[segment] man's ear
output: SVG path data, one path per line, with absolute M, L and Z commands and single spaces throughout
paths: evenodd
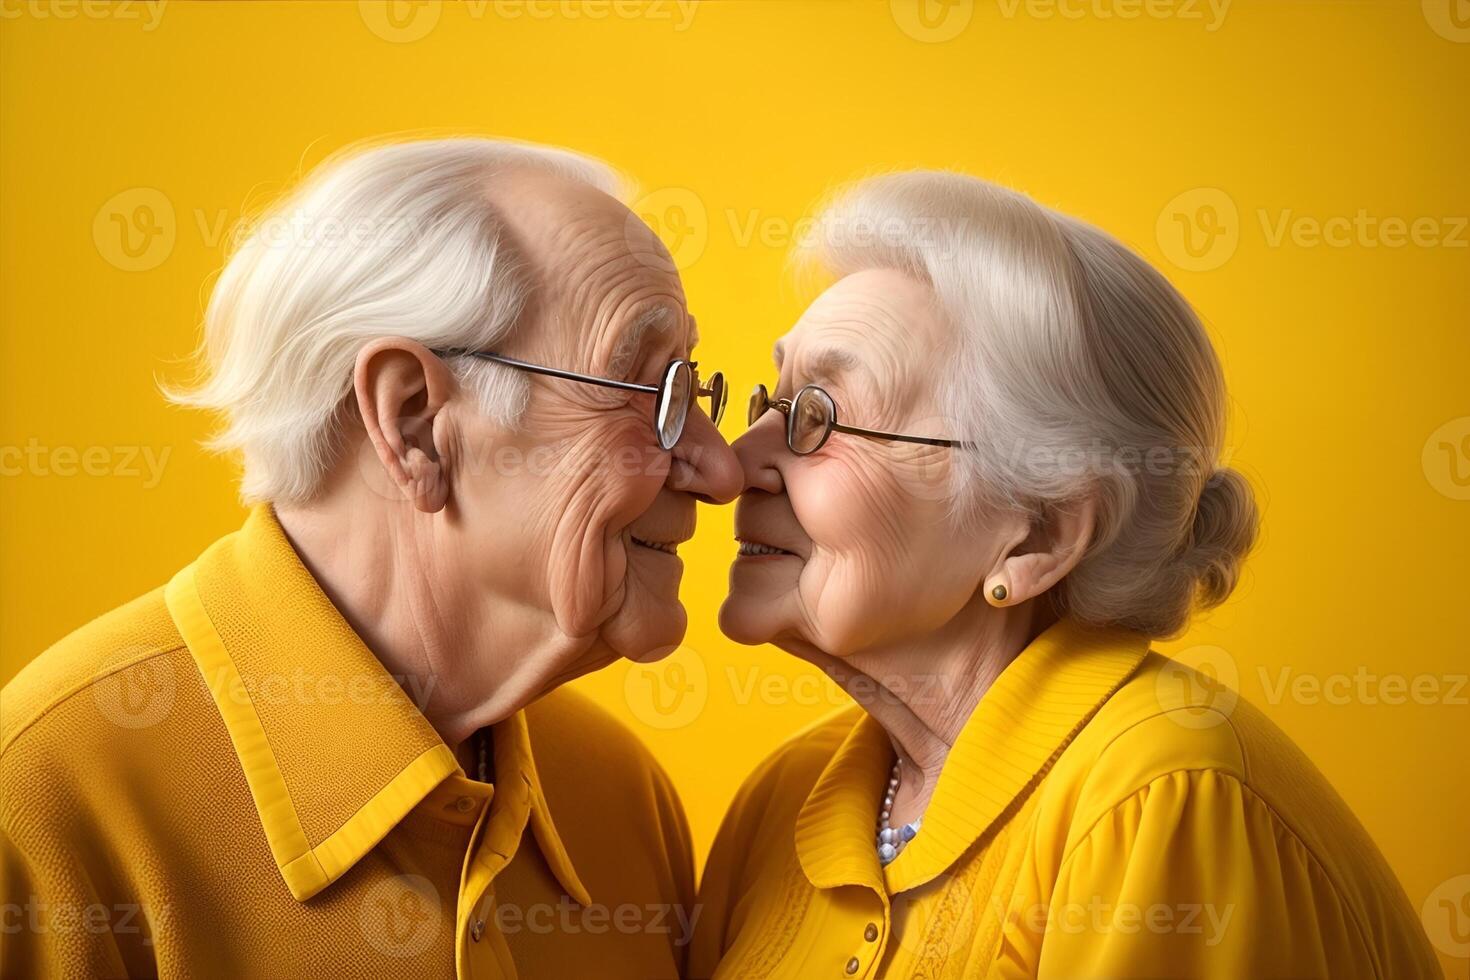
M 420 344 L 404 338 L 392 337 L 375 340 L 359 351 L 354 370 L 354 392 L 361 419 L 381 466 L 403 497 L 424 513 L 436 513 L 444 508 L 450 488 L 444 451 L 445 417 L 443 411 L 453 389 L 453 377 L 442 360 Z
M 1096 496 L 1091 495 L 1048 510 L 1042 519 L 1033 523 L 1024 538 L 1008 543 L 997 566 L 985 580 L 985 598 L 992 606 L 1008 606 L 1021 603 L 1044 593 L 1069 573 L 1085 555 L 1094 531 L 1097 508 Z

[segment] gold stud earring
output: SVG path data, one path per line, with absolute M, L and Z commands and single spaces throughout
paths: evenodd
M 1005 585 L 998 583 L 989 590 L 988 596 L 992 605 L 998 605 L 1006 600 L 1008 593 Z

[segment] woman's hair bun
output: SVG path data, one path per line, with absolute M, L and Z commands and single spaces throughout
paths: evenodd
M 1184 558 L 1198 585 L 1199 602 L 1206 607 L 1217 605 L 1229 596 L 1236 584 L 1242 562 L 1256 541 L 1259 518 L 1254 492 L 1244 477 L 1233 468 L 1223 467 L 1216 470 L 1203 487 L 1194 516 L 1189 545 Z

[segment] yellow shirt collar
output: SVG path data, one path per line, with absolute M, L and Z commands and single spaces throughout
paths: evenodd
M 303 566 L 268 505 L 255 508 L 241 530 L 218 541 L 168 583 L 166 604 L 216 703 L 245 774 L 276 864 L 293 896 L 305 902 L 347 871 L 441 783 L 465 777 L 453 754 L 408 695 L 357 636 Z M 525 715 L 519 712 L 494 727 L 495 807 L 525 807 L 543 856 L 569 895 L 585 905 L 590 902 L 551 819 L 535 766 Z M 493 808 L 489 827 L 515 825 L 515 819 L 499 820 Z M 491 841 L 493 847 L 513 850 L 518 841 Z
M 885 868 L 878 864 L 874 841 L 879 802 L 894 758 L 888 735 L 871 716 L 863 715 L 825 768 L 797 816 L 796 847 L 803 869 L 814 886 L 863 885 L 895 895 L 931 881 L 953 865 L 986 831 L 1075 736 L 1091 716 L 1140 664 L 1149 649 L 1146 638 L 1120 631 L 1089 630 L 1065 619 L 1041 633 L 1004 671 L 980 701 L 949 753 L 917 837 Z

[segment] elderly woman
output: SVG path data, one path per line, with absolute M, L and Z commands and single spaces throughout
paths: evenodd
M 731 501 L 740 487 L 737 461 L 716 430 L 722 387 L 688 360 L 697 336 L 674 265 L 648 229 L 609 193 L 617 186 L 609 169 L 566 152 L 477 138 L 390 144 L 326 163 L 260 221 L 222 272 L 208 307 L 204 384 L 180 397 L 224 416 L 220 447 L 240 451 L 250 517 L 162 586 L 83 627 L 37 658 L 0 694 L 0 885 L 7 914 L 0 936 L 0 972 L 6 976 L 341 977 L 675 976 L 685 969 L 694 873 L 683 813 L 670 783 L 632 733 L 561 684 L 620 658 L 653 659 L 675 648 L 685 631 L 677 547 L 694 533 L 696 500 Z
M 735 445 L 747 482 L 735 519 L 739 547 L 720 624 L 739 643 L 771 642 L 826 671 L 858 704 L 787 742 L 749 777 L 727 816 L 704 874 L 694 973 L 739 977 L 1431 976 L 1436 962 L 1395 878 L 1349 810 L 1302 754 L 1256 710 L 1148 648 L 1185 628 L 1193 606 L 1217 604 L 1230 593 L 1257 526 L 1251 490 L 1238 472 L 1217 466 L 1226 400 L 1220 368 L 1200 321 L 1158 272 L 1106 234 L 1001 188 L 957 174 L 912 173 L 873 180 L 848 193 L 820 222 L 825 262 L 838 278 L 776 347 L 778 385 L 753 395 L 750 430 Z

